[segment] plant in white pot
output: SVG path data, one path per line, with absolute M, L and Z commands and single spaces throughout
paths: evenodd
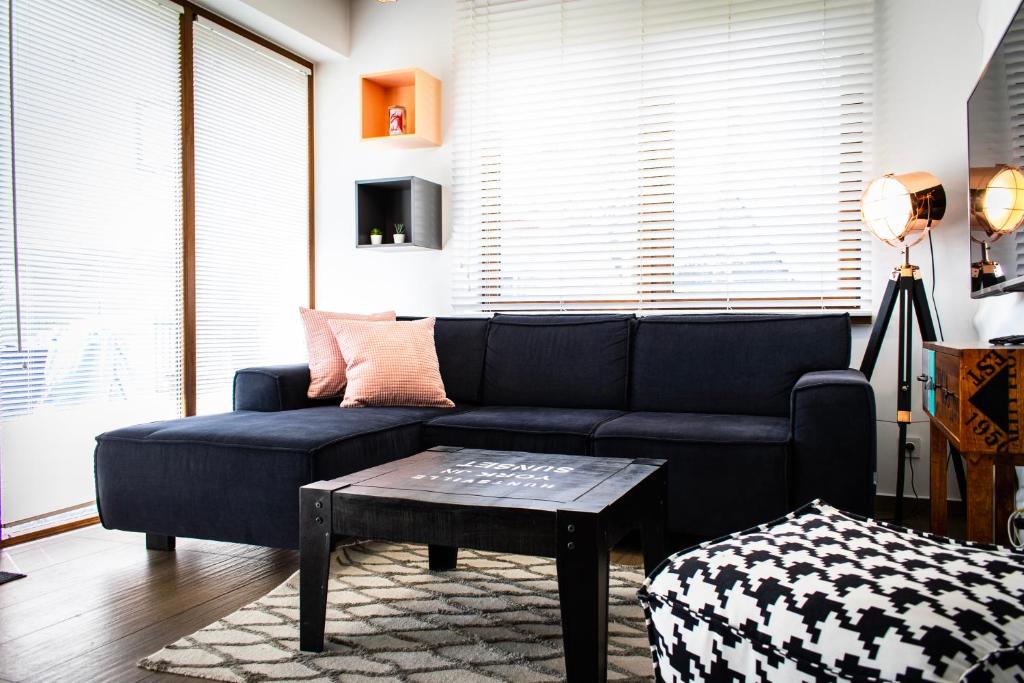
M 374 228 L 370 230 L 370 241 L 372 245 L 380 245 L 382 242 L 382 231 L 378 228 Z
M 393 227 L 394 227 L 394 231 L 393 238 L 396 244 L 405 242 L 405 229 L 404 224 L 399 223 L 395 223 Z

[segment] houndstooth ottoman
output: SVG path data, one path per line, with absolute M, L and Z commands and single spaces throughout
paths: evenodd
M 855 516 L 815 501 L 779 520 L 702 545 L 667 559 L 647 580 L 638 595 L 646 613 L 656 675 L 660 681 L 992 681 L 1024 681 L 1024 555 L 991 546 L 959 542 Z

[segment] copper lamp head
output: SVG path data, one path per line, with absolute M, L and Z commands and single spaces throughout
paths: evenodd
M 870 182 L 861 196 L 861 210 L 862 218 L 869 231 L 876 237 L 887 244 L 900 248 L 907 248 L 921 241 L 930 229 L 943 218 L 946 206 L 945 192 L 940 181 L 928 172 L 914 172 L 900 175 L 886 174 Z

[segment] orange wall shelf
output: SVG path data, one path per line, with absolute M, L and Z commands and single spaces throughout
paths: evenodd
M 416 68 L 361 75 L 362 107 L 362 140 L 390 140 L 395 144 L 411 147 L 439 146 L 441 142 L 441 82 L 436 78 Z M 389 115 L 388 108 L 393 105 L 405 106 L 407 116 L 406 133 L 402 135 L 388 135 Z

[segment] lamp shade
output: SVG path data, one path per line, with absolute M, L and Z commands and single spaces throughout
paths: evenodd
M 1018 229 L 1024 221 L 1024 174 L 1017 166 L 1002 165 L 993 167 L 972 168 L 970 172 L 970 184 L 971 218 L 984 229 L 989 236 L 997 239 Z
M 916 244 L 926 235 L 928 230 L 943 217 L 946 204 L 945 192 L 939 180 L 928 172 L 915 172 L 901 175 L 886 174 L 870 182 L 863 192 L 861 199 L 862 218 L 869 231 L 880 240 L 893 246 L 906 247 Z

